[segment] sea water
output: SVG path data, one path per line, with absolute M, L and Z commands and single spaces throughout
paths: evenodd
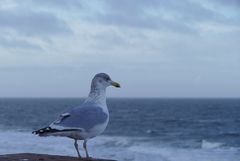
M 108 104 L 110 116 L 110 121 L 108 126 L 104 133 L 88 142 L 90 155 L 94 157 L 114 159 L 121 161 L 240 161 L 240 99 L 129 99 L 125 99 L 108 99 Z M 71 139 L 58 137 L 38 137 L 31 134 L 32 131 L 48 125 L 60 114 L 66 110 L 82 103 L 83 99 L 58 98 L 54 99 L 6 99 L 2 98 L 0 101 L 0 154 L 29 152 L 36 153 L 42 153 L 62 155 L 77 156 Z M 82 146 L 80 149 L 82 155 L 85 155 Z

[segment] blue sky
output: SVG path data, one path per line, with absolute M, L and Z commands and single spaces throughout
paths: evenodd
M 122 89 L 109 88 L 108 95 L 114 97 L 240 97 L 240 0 L 184 0 L 180 1 L 168 0 L 99 0 L 26 0 L 22 1 L 12 0 L 1 0 L 0 7 L 0 97 L 83 97 L 88 94 L 90 82 L 95 73 L 106 72 L 115 80 L 121 83 Z

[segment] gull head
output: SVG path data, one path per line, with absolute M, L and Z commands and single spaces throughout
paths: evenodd
M 91 88 L 94 89 L 105 89 L 109 86 L 113 86 L 117 88 L 120 88 L 120 84 L 116 82 L 112 81 L 109 75 L 104 73 L 99 73 L 95 75 L 92 81 Z

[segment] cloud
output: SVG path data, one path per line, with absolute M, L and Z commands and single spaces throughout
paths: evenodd
M 38 50 L 43 50 L 43 48 L 39 45 L 33 43 L 25 40 L 7 39 L 3 37 L 0 37 L 0 46 L 5 48 L 17 50 L 15 49 L 23 49 Z
M 138 29 L 145 29 L 183 33 L 192 33 L 197 32 L 199 23 L 206 23 L 211 22 L 220 24 L 229 23 L 226 17 L 220 13 L 204 5 L 200 1 L 188 0 L 180 1 L 168 0 L 170 1 L 162 0 L 130 0 L 132 1 L 124 0 L 120 1 L 114 0 L 104 0 L 99 2 L 93 1 L 88 2 L 86 1 L 77 1 L 71 0 L 67 1 L 61 0 L 45 0 L 41 1 L 33 0 L 27 0 L 22 3 L 15 1 L 18 5 L 16 6 L 22 10 L 7 11 L 0 13 L 0 19 L 4 19 L 0 25 L 11 28 L 25 34 L 32 35 L 38 34 L 44 36 L 48 35 L 67 34 L 71 34 L 71 29 L 64 20 L 68 19 L 69 21 L 67 14 L 75 14 L 76 17 L 71 17 L 73 21 L 80 21 L 90 23 L 96 23 L 118 27 L 126 27 Z M 66 15 L 62 19 L 57 15 Z M 72 12 L 67 12 L 67 10 L 71 11 L 71 9 L 76 9 Z M 28 9 L 34 7 L 35 11 Z M 230 1 L 233 3 L 238 3 L 233 0 Z
M 191 33 L 196 31 L 195 24 L 193 23 L 206 22 L 210 22 L 208 21 L 216 22 L 223 18 L 220 14 L 210 9 L 205 7 L 199 3 L 188 0 L 182 1 L 177 1 L 169 0 L 171 1 L 159 0 L 151 0 L 147 1 L 141 0 L 131 0 L 133 1 L 124 0 L 120 1 L 112 0 L 111 1 L 105 0 L 101 5 L 99 11 L 90 19 L 102 24 L 115 26 L 120 27 L 129 27 L 141 29 L 161 30 L 182 33 Z
M 42 1 L 36 0 L 24 0 L 26 1 L 22 3 L 25 3 L 27 5 L 31 4 L 32 5 L 43 6 L 49 8 L 53 7 L 55 8 L 59 8 L 64 10 L 69 9 L 81 9 L 82 7 L 82 5 L 83 1 L 81 0 L 40 0 Z
M 41 37 L 54 35 L 63 34 L 68 34 L 72 32 L 65 22 L 61 20 L 54 15 L 46 12 L 36 12 L 28 10 L 25 11 L 21 10 L 22 11 L 16 10 L 0 10 L 0 28 L 3 30 L 12 30 L 16 32 L 16 33 L 20 35 L 31 36 L 36 36 Z
M 32 4 L 34 3 L 27 4 L 25 0 L 24 3 L 19 3 L 19 1 L 5 1 L 0 3 L 0 40 L 2 48 L 14 49 L 16 52 L 16 49 L 21 49 L 40 51 L 44 48 L 41 46 L 44 42 L 51 43 L 52 39 L 60 36 L 68 36 L 73 34 L 70 27 L 63 18 L 55 13 L 50 12 L 47 10 L 41 10 L 36 6 Z
M 209 90 L 214 91 L 219 88 L 212 89 L 211 85 L 217 84 L 217 88 L 226 86 L 239 87 L 239 78 L 237 74 L 239 67 L 239 39 L 240 35 L 239 24 L 239 11 L 231 5 L 225 8 L 227 1 L 187 0 L 180 1 L 170 0 L 103 0 L 99 1 L 67 0 L 22 0 L 0 1 L 0 72 L 5 74 L 0 82 L 1 89 L 8 91 L 10 86 L 20 79 L 23 85 L 12 91 L 8 95 L 21 95 L 26 90 L 22 87 L 27 87 L 35 89 L 25 95 L 38 95 L 38 90 L 45 89 L 40 95 L 45 97 L 46 91 L 51 96 L 57 96 L 55 91 L 60 87 L 70 87 L 75 96 L 85 95 L 75 88 L 79 86 L 79 82 L 88 82 L 96 72 L 107 72 L 120 80 L 125 87 L 121 96 L 139 96 L 137 89 L 142 85 L 144 92 L 140 96 L 146 96 L 154 93 L 154 96 L 164 96 L 166 92 L 160 93 L 158 91 L 168 91 L 169 96 L 204 96 Z M 43 86 L 37 86 L 42 83 L 42 78 L 47 78 Z M 64 96 L 68 95 L 64 89 L 60 95 Z M 240 90 L 232 88 L 238 94 Z M 184 94 L 185 88 L 190 93 Z M 26 83 L 25 78 L 32 81 Z M 231 4 L 238 4 L 232 0 Z M 58 76 L 63 80 L 59 82 Z M 0 95 L 6 95 L 3 91 Z M 219 81 L 214 81 L 217 77 Z
M 236 7 L 240 7 L 240 1 L 238 0 L 213 0 L 217 3 L 218 3 L 229 6 Z

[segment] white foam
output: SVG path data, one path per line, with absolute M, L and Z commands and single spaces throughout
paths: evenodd
M 138 137 L 138 139 L 126 137 L 118 137 L 100 136 L 93 139 L 88 142 L 90 155 L 100 158 L 104 158 L 115 159 L 119 161 L 186 161 L 239 161 L 239 149 L 218 149 L 214 148 L 209 150 L 205 148 L 199 149 L 184 149 L 172 147 L 162 144 L 157 145 L 149 142 L 143 142 Z M 65 138 L 57 137 L 39 137 L 35 136 L 30 133 L 9 131 L 7 132 L 0 132 L 0 154 L 29 152 L 34 153 L 40 153 L 61 155 L 76 156 L 76 153 L 73 144 L 73 140 Z M 80 151 L 83 156 L 83 149 L 80 145 Z
M 215 142 L 211 142 L 204 140 L 202 140 L 202 145 L 201 145 L 203 149 L 215 149 L 220 147 L 224 145 L 223 143 Z
M 146 146 L 133 146 L 128 149 L 134 153 L 135 153 L 136 159 L 136 161 L 139 160 L 143 160 L 164 161 L 239 161 L 239 150 L 235 149 L 234 150 L 226 149 L 211 150 L 201 149 L 184 149 L 169 147 L 160 147 L 162 146 L 149 147 L 149 145 L 144 145 Z

